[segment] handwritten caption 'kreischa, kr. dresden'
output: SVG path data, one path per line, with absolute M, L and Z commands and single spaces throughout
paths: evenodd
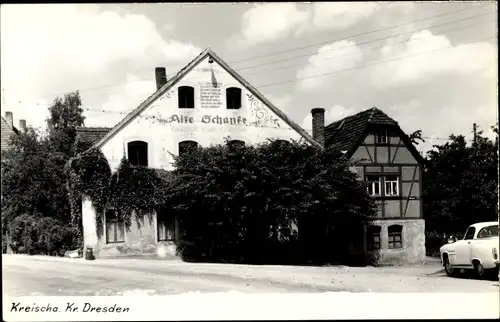
M 79 312 L 86 313 L 125 313 L 131 310 L 127 307 L 122 307 L 115 304 L 110 306 L 94 305 L 87 302 L 84 303 L 83 307 L 79 307 L 74 303 L 67 302 L 66 307 L 62 308 L 58 306 L 53 306 L 48 303 L 44 305 L 38 305 L 34 302 L 33 305 L 28 305 L 22 306 L 20 302 L 12 302 L 12 306 L 10 312 L 40 313 L 58 313 L 56 312 L 75 313 Z

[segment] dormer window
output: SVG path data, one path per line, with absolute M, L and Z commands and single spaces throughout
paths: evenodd
M 194 95 L 194 88 L 189 86 L 180 86 L 178 89 L 178 106 L 179 108 L 183 108 L 194 109 L 195 104 Z
M 132 141 L 127 144 L 128 159 L 131 164 L 137 166 L 148 166 L 148 145 L 146 142 L 140 141 Z
M 381 144 L 387 144 L 388 142 L 388 132 L 386 131 L 379 131 L 377 134 L 376 139 L 376 143 Z
M 226 99 L 227 109 L 240 109 L 241 107 L 241 89 L 236 87 L 226 88 Z

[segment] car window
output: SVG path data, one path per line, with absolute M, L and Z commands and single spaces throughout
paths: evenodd
M 477 238 L 481 238 L 498 237 L 499 235 L 499 227 L 496 225 L 493 225 L 482 228 L 479 232 Z
M 473 239 L 475 231 L 475 228 L 473 227 L 469 227 L 466 232 L 464 238 L 464 240 L 468 240 Z

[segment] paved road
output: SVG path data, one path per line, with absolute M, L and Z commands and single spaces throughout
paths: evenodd
M 262 293 L 277 292 L 334 292 L 339 291 L 362 292 L 499 292 L 499 282 L 460 278 L 449 278 L 441 271 L 441 267 L 436 263 L 423 266 L 374 268 L 375 267 L 355 268 L 342 266 L 330 267 L 276 266 L 202 264 L 194 264 L 171 261 L 139 259 L 99 259 L 91 262 L 80 259 L 54 258 L 40 256 L 2 255 L 3 293 L 11 296 L 34 295 L 59 296 L 64 295 L 86 296 L 84 295 L 171 294 L 190 292 L 225 292 L 232 291 Z

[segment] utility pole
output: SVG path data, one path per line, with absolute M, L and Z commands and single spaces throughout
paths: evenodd
M 477 128 L 476 123 L 473 123 L 473 143 L 476 144 L 477 142 Z

